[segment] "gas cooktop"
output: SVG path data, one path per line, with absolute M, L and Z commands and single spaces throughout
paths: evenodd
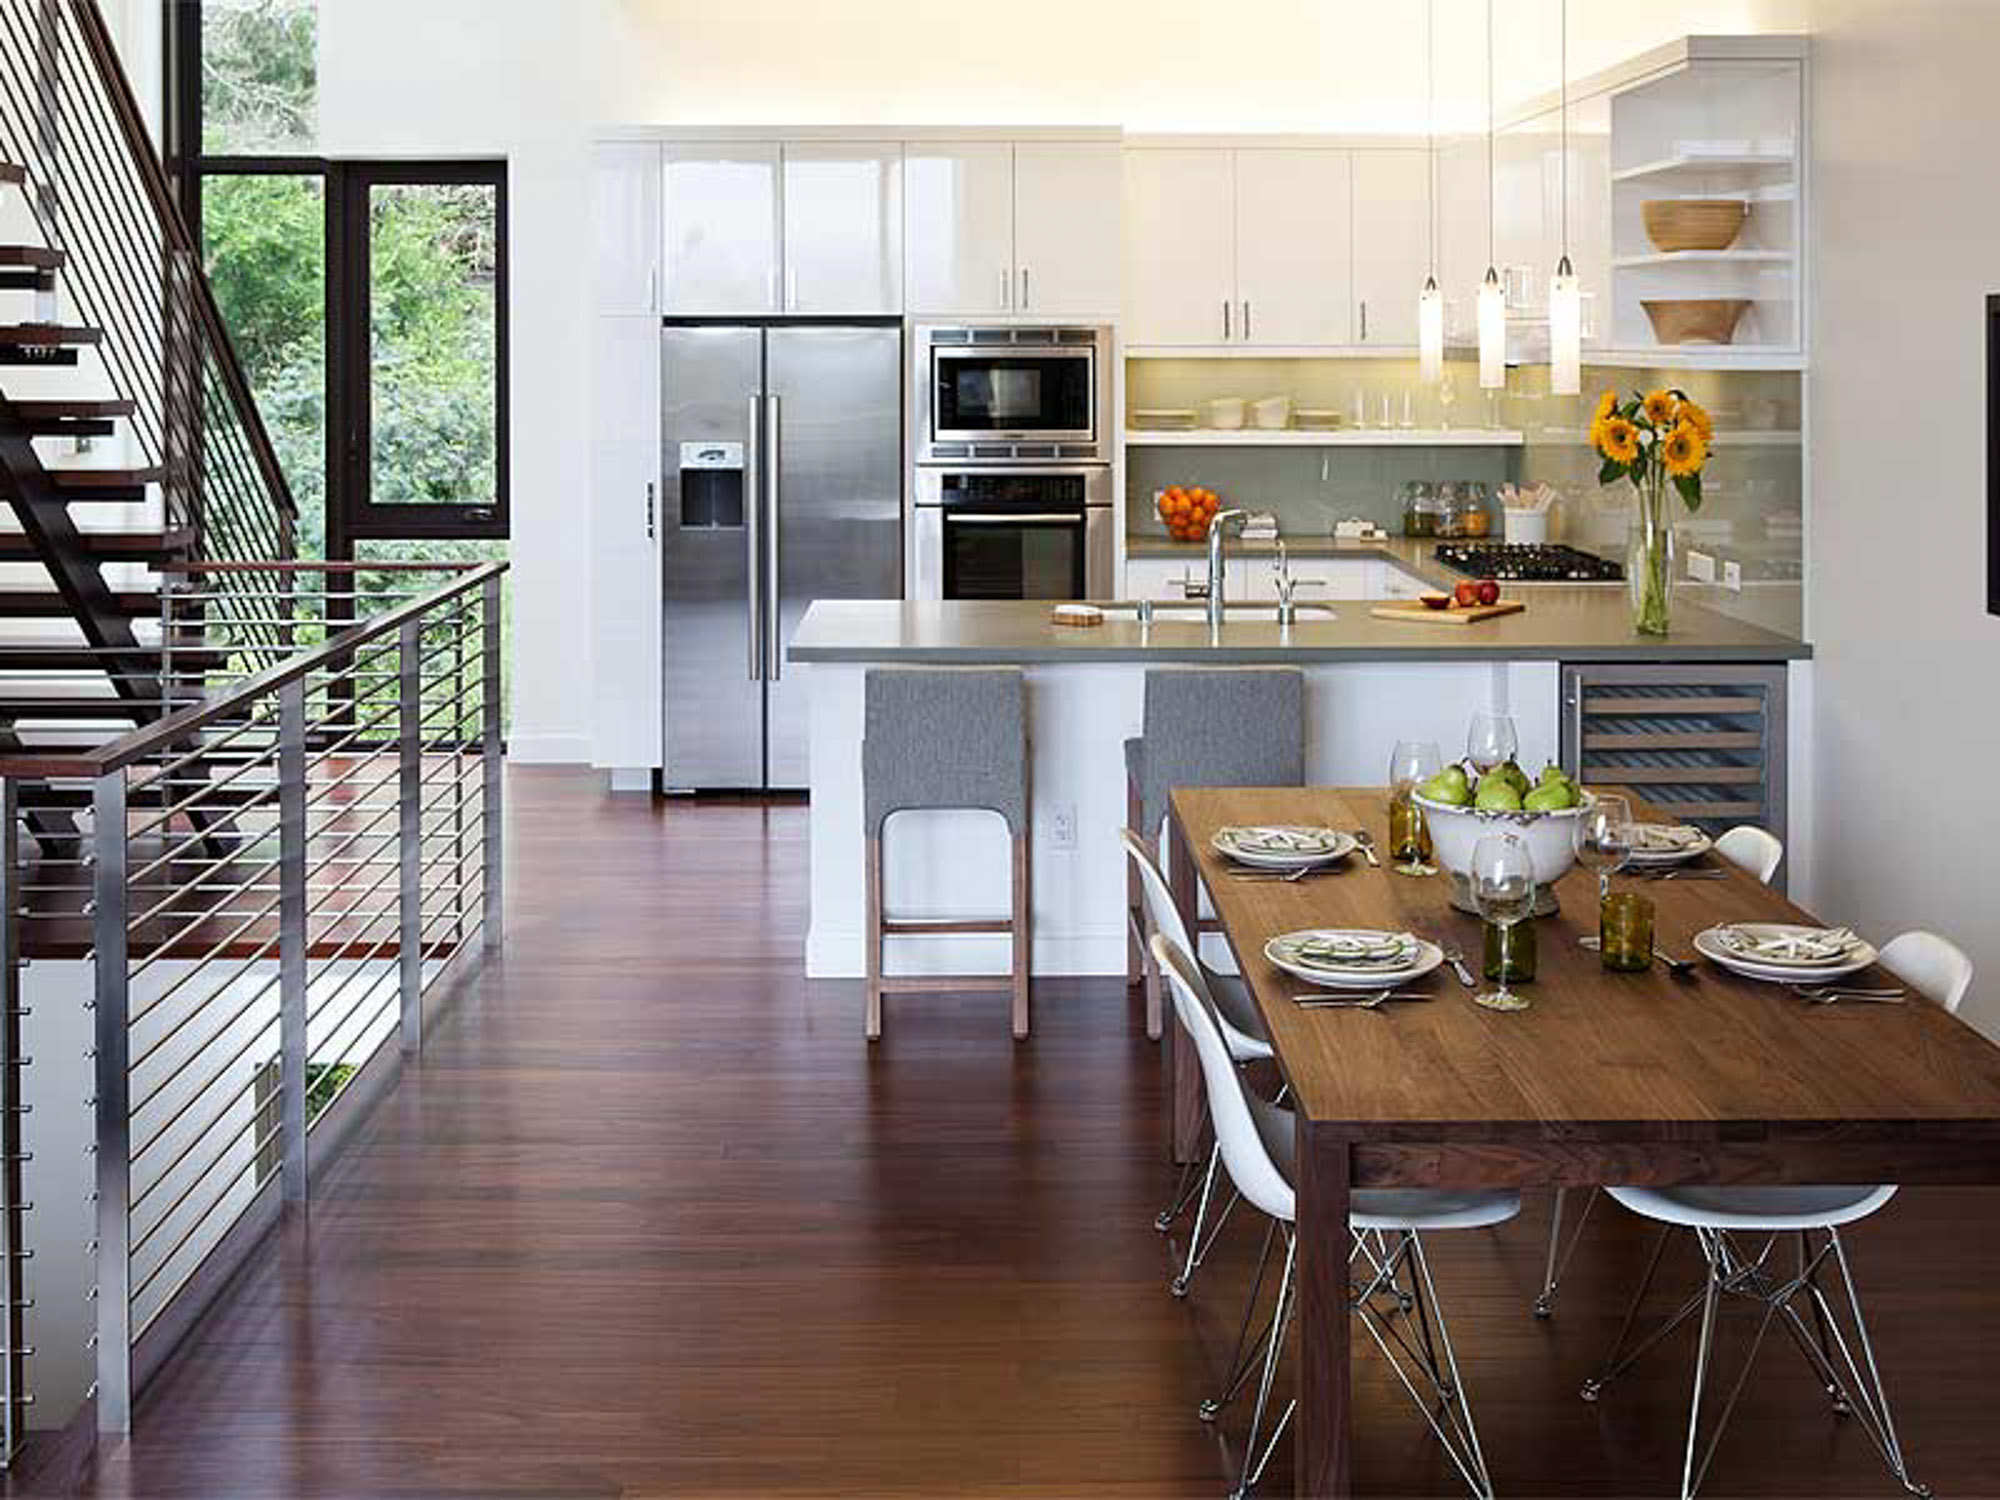
M 1536 583 L 1615 583 L 1624 580 L 1622 565 L 1566 545 L 1548 544 L 1479 542 L 1475 543 L 1437 543 L 1434 557 L 1453 571 L 1469 577 Z

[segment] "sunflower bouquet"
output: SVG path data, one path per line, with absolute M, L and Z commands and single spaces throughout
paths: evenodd
M 1629 479 L 1638 497 L 1640 512 L 1629 568 L 1634 597 L 1636 630 L 1662 636 L 1669 631 L 1673 562 L 1668 511 L 1670 487 L 1693 514 L 1703 501 L 1701 476 L 1715 437 L 1710 416 L 1700 405 L 1675 388 L 1647 392 L 1635 391 L 1622 403 L 1615 391 L 1607 390 L 1600 396 L 1590 429 L 1591 443 L 1602 461 L 1598 479 L 1601 486 Z

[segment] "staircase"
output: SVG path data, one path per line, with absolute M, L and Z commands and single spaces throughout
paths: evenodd
M 0 753 L 60 759 L 156 720 L 203 695 L 213 671 L 247 672 L 274 663 L 290 646 L 288 577 L 280 571 L 197 572 L 195 563 L 289 560 L 296 507 L 95 0 L 0 0 L 0 506 Z M 22 783 L 19 796 L 29 829 L 48 854 L 75 851 L 74 793 Z M 206 650 L 209 625 L 228 625 L 229 652 Z

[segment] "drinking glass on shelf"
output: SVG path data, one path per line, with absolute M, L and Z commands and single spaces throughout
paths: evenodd
M 1456 400 L 1456 386 L 1452 374 L 1448 370 L 1441 376 L 1437 390 L 1437 399 L 1440 410 L 1440 418 L 1439 425 L 1441 429 L 1449 429 L 1451 425 L 1450 415 Z
M 1442 771 L 1441 751 L 1435 741 L 1399 741 L 1394 749 L 1389 770 L 1389 809 L 1390 851 L 1396 872 L 1410 876 L 1426 876 L 1436 874 L 1431 841 L 1422 811 L 1412 799 L 1415 788 Z
M 1531 917 L 1536 895 L 1536 876 L 1527 843 L 1511 833 L 1483 837 L 1474 847 L 1467 876 L 1473 904 L 1486 923 L 1486 977 L 1496 983 L 1497 989 L 1475 996 L 1476 1003 L 1490 1009 L 1509 1012 L 1526 1009 L 1531 1001 L 1509 990 L 1509 984 L 1533 979 L 1534 967 Z
M 1510 716 L 1482 712 L 1473 715 L 1468 731 L 1466 749 L 1467 756 L 1481 775 L 1514 758 L 1518 751 L 1518 734 L 1515 722 Z
M 1610 877 L 1624 867 L 1631 854 L 1634 837 L 1632 812 L 1627 797 L 1614 793 L 1589 793 L 1573 825 L 1573 839 L 1577 862 L 1598 875 L 1600 905 L 1610 893 Z

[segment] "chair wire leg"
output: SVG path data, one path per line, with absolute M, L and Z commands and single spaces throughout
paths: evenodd
M 1704 1392 L 1712 1350 L 1716 1317 L 1721 1288 L 1722 1265 L 1719 1251 L 1712 1246 L 1706 1234 L 1697 1229 L 1708 1264 L 1701 1300 L 1701 1322 L 1693 1382 L 1681 1493 L 1682 1500 L 1691 1500 L 1694 1492 L 1694 1459 Z
M 1246 1443 L 1242 1473 L 1232 1500 L 1244 1500 L 1261 1475 L 1279 1441 L 1292 1413 L 1292 1403 L 1288 1404 L 1261 1453 L 1258 1449 L 1259 1436 L 1270 1399 L 1277 1369 L 1290 1327 L 1292 1304 L 1292 1285 L 1296 1254 L 1296 1237 L 1287 1229 L 1285 1233 L 1285 1252 L 1272 1330 L 1265 1347 L 1265 1357 L 1250 1429 Z
M 1552 1316 L 1554 1300 L 1568 1265 L 1581 1239 L 1585 1224 L 1600 1195 L 1600 1189 L 1593 1187 L 1588 1190 L 1583 1208 L 1576 1221 L 1566 1249 L 1562 1245 L 1562 1232 L 1567 1188 L 1558 1188 L 1555 1192 L 1546 1258 L 1543 1288 L 1534 1305 L 1534 1316 L 1541 1320 Z
M 1871 1430 L 1895 1478 L 1909 1494 L 1928 1500 L 1930 1489 L 1911 1479 L 1896 1430 L 1842 1237 L 1837 1227 L 1828 1230 L 1834 1264 L 1838 1270 L 1859 1347 L 1866 1366 L 1867 1389 L 1858 1392 L 1871 1409 L 1872 1421 L 1863 1424 Z M 1842 1340 L 1836 1323 L 1832 1331 L 1859 1383 L 1861 1373 Z
M 1154 1228 L 1162 1234 L 1167 1233 L 1200 1191 L 1205 1193 L 1207 1184 L 1213 1178 L 1215 1157 L 1211 1155 L 1206 1177 L 1198 1176 L 1196 1166 L 1191 1162 L 1181 1168 L 1179 1173 L 1174 1197 L 1168 1206 L 1155 1216 Z M 1197 1132 L 1197 1138 L 1208 1123 L 1208 1103 L 1204 1092 Z
M 1820 1257 L 1812 1257 L 1809 1233 L 1801 1229 L 1798 1238 L 1800 1276 L 1809 1283 L 1807 1299 L 1811 1307 L 1818 1345 L 1827 1370 L 1833 1370 L 1833 1351 L 1830 1339 L 1826 1308 L 1817 1284 L 1817 1275 Z M 1852 1408 L 1837 1378 L 1826 1381 L 1826 1391 L 1836 1416 L 1850 1416 Z
M 1270 1327 L 1253 1344 L 1247 1343 L 1250 1328 L 1255 1319 L 1259 1297 L 1269 1266 L 1272 1248 L 1278 1228 L 1278 1220 L 1267 1221 L 1257 1268 L 1228 1365 L 1229 1372 L 1220 1396 L 1203 1400 L 1198 1410 L 1201 1421 L 1213 1422 L 1239 1391 L 1253 1367 Z
M 1219 1141 L 1211 1148 L 1195 1218 L 1191 1230 L 1185 1266 L 1169 1283 L 1170 1294 L 1177 1298 L 1185 1298 L 1190 1287 L 1192 1274 L 1198 1263 L 1198 1253 L 1209 1204 L 1219 1171 L 1220 1147 Z
M 1595 1401 L 1604 1386 L 1634 1362 L 1653 1344 L 1691 1315 L 1700 1302 L 1700 1293 L 1683 1306 L 1681 1310 L 1627 1357 L 1620 1357 L 1654 1281 L 1672 1233 L 1672 1226 L 1662 1226 L 1646 1267 L 1600 1374 L 1586 1381 L 1579 1392 L 1585 1401 Z

